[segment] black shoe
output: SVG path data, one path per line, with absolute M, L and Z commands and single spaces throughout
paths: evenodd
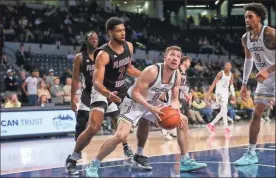
M 152 166 L 148 163 L 147 158 L 146 156 L 139 155 L 135 154 L 132 160 L 130 161 L 138 167 L 148 170 L 152 170 Z
M 71 159 L 70 156 L 72 155 L 69 155 L 66 160 L 65 166 L 66 170 L 68 173 L 68 174 L 73 175 L 78 175 L 79 173 L 79 172 L 76 165 L 77 161 Z
M 123 146 L 124 154 L 125 156 L 129 158 L 133 158 L 133 156 L 134 156 L 132 151 L 130 147 L 128 146 L 124 147 Z

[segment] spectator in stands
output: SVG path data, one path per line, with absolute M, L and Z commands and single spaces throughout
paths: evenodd
M 208 108 L 206 108 L 206 103 L 201 99 L 200 99 L 198 95 L 194 95 L 192 105 L 192 109 L 196 111 L 199 111 L 201 115 L 205 116 L 206 120 L 206 122 L 209 122 L 207 123 L 211 122 L 212 115 L 212 111 Z
M 47 103 L 49 103 L 49 102 L 46 95 L 41 95 L 39 98 L 38 102 L 38 106 L 45 107 L 43 106 Z
M 72 78 L 69 78 L 69 76 L 66 80 L 66 84 L 63 88 L 64 96 L 64 103 L 68 104 L 69 106 L 71 99 L 71 90 Z
M 49 90 L 47 88 L 46 84 L 44 80 L 41 80 L 38 84 L 38 95 L 37 93 L 39 100 L 41 96 L 46 96 L 47 100 L 51 101 L 51 96 Z
M 253 114 L 254 109 L 254 105 L 253 100 L 251 96 L 251 92 L 249 91 L 246 92 L 246 97 L 247 99 L 246 100 L 242 100 L 241 102 L 241 106 L 240 108 L 245 110 L 248 118 L 251 119 Z
M 7 54 L 6 56 L 5 52 L 3 52 L 0 63 L 1 65 L 6 66 L 7 64 Z
M 54 80 L 54 84 L 55 85 L 51 86 L 50 91 L 52 98 L 52 102 L 56 104 L 63 104 L 64 97 L 64 93 L 62 88 L 60 84 L 60 81 L 59 77 L 55 77 Z
M 20 67 L 24 67 L 25 61 L 25 55 L 24 46 L 25 45 L 21 44 L 19 50 L 18 49 L 15 53 L 16 60 L 16 64 Z
M 39 73 L 38 69 L 33 69 L 31 75 L 32 76 L 27 77 L 27 78 L 23 84 L 22 83 L 22 88 L 24 92 L 28 97 L 28 101 L 29 105 L 34 106 L 37 104 L 38 97 L 37 94 L 37 86 L 39 85 L 37 85 L 39 81 Z M 26 91 L 26 87 L 27 85 L 27 89 Z
M 12 69 L 8 69 L 7 71 L 7 75 L 9 75 L 4 79 L 6 94 L 17 93 L 18 89 L 18 84 L 17 80 L 14 76 L 13 77 L 14 73 Z
M 274 101 L 271 100 L 269 104 L 267 106 L 263 115 L 264 120 L 268 122 L 272 121 L 271 120 L 270 118 L 271 112 L 272 110 L 273 112 L 273 109 Z
M 236 119 L 235 109 L 237 109 L 237 104 L 235 98 L 232 96 L 229 97 L 228 108 L 228 115 L 230 118 L 231 122 Z
M 11 94 L 10 99 L 5 103 L 4 108 L 20 108 L 21 107 L 21 103 L 19 102 L 16 94 Z
M 47 77 L 46 78 L 46 83 L 48 88 L 49 88 L 54 85 L 54 77 L 55 79 L 54 74 L 54 70 L 53 69 L 49 69 L 49 73 Z
M 68 78 L 72 78 L 72 70 L 68 67 L 67 67 L 65 72 L 62 74 L 61 79 L 61 84 L 65 84 L 67 79 Z
M 200 112 L 192 109 L 189 109 L 189 115 L 191 116 L 189 116 L 191 119 L 193 124 L 197 124 L 195 125 L 202 124 L 206 124 L 203 119 L 200 113 L 198 113 Z
M 19 98 L 22 103 L 27 103 L 28 101 L 28 99 L 25 93 L 24 92 L 23 87 L 22 89 L 22 84 L 25 82 L 26 78 L 26 71 L 20 71 L 20 76 L 18 80 L 19 92 L 19 96 L 20 94 Z

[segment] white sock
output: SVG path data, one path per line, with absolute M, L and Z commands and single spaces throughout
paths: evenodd
M 76 161 L 80 159 L 81 159 L 81 153 L 79 153 L 73 152 L 71 156 L 70 157 L 71 159 Z
M 190 158 L 189 153 L 186 154 L 182 156 L 181 155 L 181 159 L 185 160 L 189 158 Z
M 251 151 L 255 151 L 256 147 L 256 144 L 249 144 L 248 150 L 249 149 Z
M 143 155 L 143 147 L 138 147 L 136 153 L 138 155 Z

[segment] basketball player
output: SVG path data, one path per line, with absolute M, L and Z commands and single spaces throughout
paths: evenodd
M 270 100 L 275 100 L 275 62 L 276 40 L 275 29 L 262 25 L 265 19 L 267 14 L 267 10 L 262 4 L 256 3 L 253 3 L 244 5 L 245 13 L 245 18 L 246 28 L 247 32 L 242 36 L 242 43 L 244 48 L 245 54 L 245 60 L 243 74 L 243 82 L 241 90 L 241 93 L 243 100 L 246 100 L 246 93 L 247 89 L 246 85 L 252 70 L 253 65 L 253 61 L 259 72 L 257 73 L 256 78 L 258 82 L 257 87 L 255 93 L 255 107 L 254 111 L 253 118 L 250 123 L 249 132 L 249 147 L 246 153 L 239 160 L 235 161 L 235 165 L 248 165 L 258 163 L 258 157 L 255 151 L 258 136 L 260 129 L 261 118 L 265 109 L 268 104 Z
M 220 105 L 220 111 L 217 115 L 213 121 L 206 126 L 208 130 L 213 134 L 215 130 L 214 126 L 222 117 L 223 119 L 225 130 L 225 135 L 228 136 L 230 135 L 230 130 L 228 127 L 228 119 L 227 117 L 228 109 L 229 87 L 230 84 L 230 90 L 233 97 L 235 97 L 235 91 L 233 83 L 234 81 L 234 75 L 232 75 L 231 70 L 232 66 L 230 62 L 226 62 L 224 66 L 224 70 L 220 71 L 217 75 L 211 86 L 209 88 L 208 92 L 206 96 L 206 100 L 208 100 L 208 98 L 213 91 L 214 87 L 216 87 L 215 94 L 216 98 L 216 102 Z
M 129 135 L 132 125 L 136 125 L 141 117 L 153 122 L 158 118 L 158 114 L 163 114 L 159 105 L 163 105 L 159 101 L 160 95 L 164 92 L 168 92 L 169 90 L 173 90 L 172 94 L 173 94 L 171 105 L 174 109 L 179 109 L 179 102 L 178 97 L 180 81 L 181 81 L 180 75 L 177 70 L 179 66 L 181 57 L 181 48 L 176 46 L 171 46 L 166 49 L 164 58 L 165 62 L 160 64 L 152 65 L 143 70 L 143 72 L 134 85 L 129 88 L 126 96 L 121 106 L 118 128 L 114 136 L 106 141 L 102 146 L 96 158 L 91 163 L 86 170 L 86 177 L 98 177 L 98 171 L 101 161 L 114 150 L 121 141 Z M 181 152 L 181 164 L 180 171 L 190 171 L 206 167 L 207 165 L 203 163 L 197 163 L 189 157 L 188 150 L 188 127 L 187 118 L 181 114 L 181 122 L 179 125 L 178 133 L 177 137 Z M 135 155 L 132 161 L 137 163 L 140 166 L 146 169 L 153 169 L 147 162 L 147 157 L 142 155 L 142 150 L 141 153 Z M 137 131 L 138 134 L 141 131 Z M 139 144 L 139 137 L 138 142 Z
M 86 129 L 89 116 L 90 108 L 91 92 L 93 84 L 92 83 L 93 74 L 95 67 L 95 63 L 93 55 L 95 50 L 98 46 L 98 37 L 96 32 L 92 31 L 87 33 L 86 37 L 85 42 L 82 46 L 81 53 L 77 54 L 74 61 L 73 80 L 72 88 L 71 93 L 72 99 L 71 97 L 72 110 L 77 112 L 77 106 L 75 101 L 75 97 L 79 79 L 80 72 L 82 75 L 82 80 L 83 88 L 79 108 L 77 114 L 77 119 L 75 139 L 76 141 L 81 133 Z M 75 175 L 79 173 L 76 167 L 76 161 L 81 158 L 81 153 L 74 153 L 71 155 L 69 155 L 66 161 L 66 169 L 70 174 Z M 119 113 L 117 105 L 111 102 L 110 108 L 106 111 L 106 115 L 114 119 L 118 117 Z M 129 157 L 133 157 L 133 154 L 125 139 L 123 143 L 123 147 L 125 156 Z
M 188 118 L 189 114 L 189 93 L 188 95 L 189 88 L 186 84 L 187 80 L 187 75 L 186 70 L 189 69 L 189 68 L 191 64 L 191 58 L 188 56 L 183 56 L 181 59 L 180 65 L 178 69 L 181 75 L 181 84 L 179 88 L 179 99 L 181 103 L 181 112 L 187 116 Z M 171 140 L 172 137 L 170 136 L 176 137 L 177 134 L 176 129 L 168 130 L 163 129 L 162 128 L 161 133 L 166 139 Z M 162 100 L 167 102 L 170 101 L 172 95 L 171 94 L 167 94 L 166 97 L 169 100 Z

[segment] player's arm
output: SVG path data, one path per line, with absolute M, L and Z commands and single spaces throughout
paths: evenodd
M 101 50 L 96 57 L 95 64 L 95 68 L 93 76 L 93 85 L 96 90 L 104 96 L 108 98 L 110 97 L 111 91 L 108 90 L 103 84 L 105 71 L 105 67 L 109 62 L 109 55 L 105 52 L 102 50 Z
M 264 36 L 264 43 L 266 47 L 267 48 L 271 50 L 272 50 L 276 51 L 276 32 L 275 32 L 276 30 L 270 27 L 268 27 L 265 29 Z M 276 68 L 275 63 L 274 65 L 267 69 L 267 71 L 269 74 L 275 72 L 276 70 Z
M 152 105 L 148 103 L 144 96 L 142 95 L 149 87 L 151 83 L 153 83 L 156 78 L 158 74 L 158 71 L 156 66 L 154 65 L 152 65 L 143 70 L 141 74 L 136 82 L 132 91 L 132 97 L 135 101 L 151 111 L 153 107 Z
M 141 75 L 141 71 L 133 66 L 131 63 L 131 59 L 128 65 L 127 71 L 127 75 L 128 74 L 133 77 L 139 77 Z M 133 44 L 129 42 L 127 42 L 131 55 L 133 55 Z
M 208 93 L 208 95 L 212 93 L 217 83 L 222 77 L 222 72 L 219 72 L 215 78 L 213 82 L 209 88 L 207 95 Z
M 230 91 L 233 97 L 235 97 L 235 93 L 234 82 L 234 76 L 232 73 L 230 83 Z
M 181 75 L 179 71 L 177 69 L 177 77 L 174 87 L 172 89 L 172 94 L 171 107 L 175 109 L 179 109 L 180 108 L 179 95 L 179 89 L 181 82 Z
M 246 85 L 248 81 L 250 75 L 252 71 L 253 65 L 253 60 L 252 55 L 248 49 L 246 43 L 246 37 L 247 39 L 246 32 L 242 37 L 242 43 L 244 50 L 245 56 L 245 60 L 243 72 L 243 85 Z
M 81 53 L 80 53 L 76 55 L 74 59 L 73 66 L 73 75 L 72 79 L 71 92 L 71 103 L 74 103 L 74 101 L 77 89 L 78 89 L 79 78 L 80 74 L 80 69 L 82 62 L 82 58 L 83 58 Z

